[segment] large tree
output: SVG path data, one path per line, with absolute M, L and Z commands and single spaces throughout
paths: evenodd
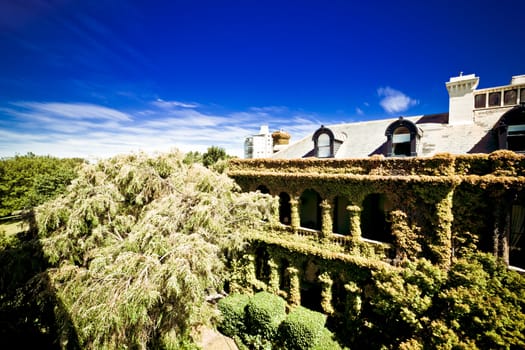
M 65 195 L 38 208 L 36 217 L 43 251 L 52 266 L 46 273 L 49 284 L 63 304 L 73 326 L 63 327 L 61 339 L 77 338 L 80 347 L 91 349 L 132 347 L 130 348 L 176 348 L 187 339 L 192 328 L 211 319 L 210 309 L 205 300 L 207 295 L 221 292 L 227 272 L 225 268 L 226 257 L 236 254 L 243 245 L 241 231 L 261 228 L 273 216 L 268 210 L 275 207 L 276 202 L 268 196 L 256 193 L 241 193 L 231 179 L 208 169 L 197 163 L 188 165 L 183 163 L 182 155 L 173 153 L 152 158 L 140 153 L 117 157 L 84 167 L 76 180 Z

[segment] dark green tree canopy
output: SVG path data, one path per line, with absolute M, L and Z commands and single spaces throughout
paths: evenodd
M 49 156 L 38 156 L 32 153 L 22 156 L 18 155 L 11 158 L 4 158 L 0 159 L 0 216 L 5 216 L 20 210 L 29 209 L 46 201 L 65 191 L 66 188 L 77 175 L 77 170 L 84 160 L 77 158 L 68 158 L 62 159 Z
M 231 157 L 229 156 L 228 156 L 226 152 L 223 148 L 216 146 L 212 146 L 207 149 L 207 152 L 204 153 L 202 157 L 202 161 L 204 166 L 209 167 L 215 164 L 221 160 L 226 160 Z

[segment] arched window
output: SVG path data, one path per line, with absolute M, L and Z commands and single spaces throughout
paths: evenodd
M 330 158 L 334 157 L 334 142 L 335 138 L 333 132 L 329 129 L 322 126 L 316 131 L 313 136 L 314 148 L 314 153 L 316 157 L 321 158 Z
M 290 225 L 291 223 L 291 214 L 290 195 L 285 192 L 281 192 L 279 196 L 279 219 L 282 224 L 286 225 Z
M 408 128 L 403 126 L 400 126 L 394 130 L 394 133 L 392 139 L 392 156 L 411 156 L 411 137 L 410 132 Z
M 390 124 L 386 130 L 385 135 L 387 138 L 387 157 L 398 156 L 417 156 L 417 145 L 422 133 L 420 129 L 412 122 L 401 117 L 398 120 Z
M 333 232 L 340 234 L 347 235 L 350 233 L 350 216 L 347 207 L 350 204 L 347 198 L 343 196 L 338 196 L 334 198 L 333 213 Z
M 320 208 L 321 198 L 319 194 L 315 191 L 310 189 L 306 189 L 303 193 L 300 198 L 300 226 L 303 227 L 312 229 L 317 230 L 321 230 L 321 212 Z
M 497 130 L 499 149 L 506 149 L 521 153 L 525 153 L 525 104 L 522 104 L 511 109 L 504 114 L 503 115 L 498 123 Z
M 361 213 L 361 227 L 362 237 L 371 240 L 389 243 L 393 241 L 390 225 L 386 219 L 386 197 L 382 194 L 375 193 L 367 196 L 365 198 L 362 205 L 363 209 Z

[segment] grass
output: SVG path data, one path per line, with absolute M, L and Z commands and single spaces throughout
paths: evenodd
M 21 221 L 17 221 L 5 223 L 0 224 L 0 233 L 2 233 L 8 236 L 16 235 L 17 234 L 28 230 L 29 229 L 29 225 L 26 221 L 20 220 Z
M 13 247 L 19 244 L 19 237 L 21 237 L 21 234 L 29 229 L 29 225 L 27 221 L 20 220 L 18 221 L 3 222 L 0 226 L 0 252 L 9 247 Z

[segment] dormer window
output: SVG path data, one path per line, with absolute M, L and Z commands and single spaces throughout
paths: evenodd
M 506 149 L 521 153 L 525 153 L 525 104 L 522 104 L 513 108 L 507 112 L 501 117 L 497 127 L 497 133 L 498 137 L 499 149 Z
M 322 126 L 316 131 L 313 136 L 314 148 L 315 156 L 319 158 L 334 158 L 334 142 L 335 138 L 333 132 L 329 129 Z
M 399 127 L 393 131 L 395 132 L 392 137 L 392 156 L 411 156 L 411 137 L 409 129 L 405 127 Z
M 417 144 L 422 133 L 413 122 L 403 119 L 401 116 L 398 120 L 389 125 L 385 132 L 385 136 L 387 136 L 387 157 L 394 157 L 417 156 Z

